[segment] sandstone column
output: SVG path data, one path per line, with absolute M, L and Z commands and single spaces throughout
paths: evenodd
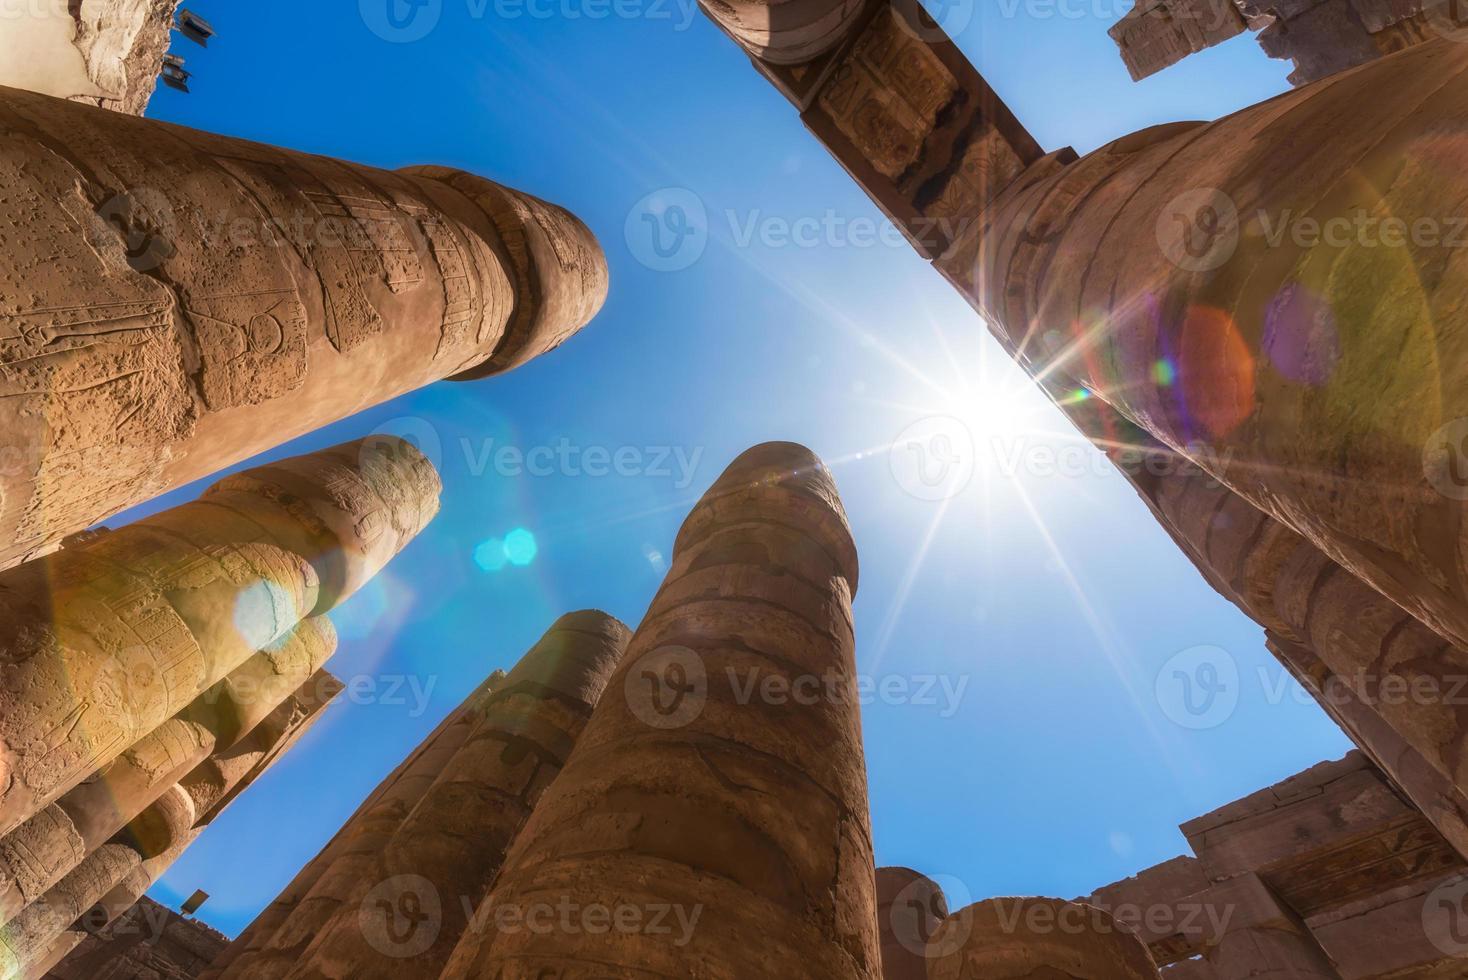
M 337 645 L 334 629 L 324 616 L 304 620 L 275 650 L 261 652 L 117 758 L 0 840 L 0 924 L 46 891 L 180 779 L 216 752 L 232 748 L 303 684 L 329 657 Z
M 0 832 L 8 832 L 104 765 L 308 616 L 324 614 L 372 576 L 424 527 L 436 511 L 439 486 L 434 469 L 420 453 L 399 439 L 357 442 L 250 470 L 217 483 L 203 498 L 0 575 L 0 617 L 5 645 L 0 671 Z
M 497 670 L 383 781 L 314 860 L 307 865 L 267 909 L 200 975 L 199 980 L 278 980 L 286 975 L 340 906 L 351 898 L 356 884 L 371 873 L 381 851 L 448 762 L 463 745 L 484 714 L 486 701 L 505 684 L 505 674 Z
M 858 578 L 855 548 L 830 473 L 808 450 L 789 444 L 767 444 L 738 458 L 691 513 L 678 535 L 670 572 L 569 760 L 523 828 L 480 912 L 486 928 L 466 933 L 443 974 L 444 980 L 508 975 L 781 977 L 787 980 L 876 980 L 879 973 L 873 867 L 849 604 Z
M 952 914 L 939 928 L 929 946 L 929 980 L 1027 980 L 1044 977 L 1063 977 L 1067 980 L 1157 980 L 1159 974 L 1147 950 L 1136 936 L 1120 928 L 1105 912 L 1091 906 L 1039 898 L 1004 898 L 978 903 Z
M 117 835 L 94 851 L 62 880 L 0 930 L 0 979 L 38 977 L 45 966 L 74 945 L 76 926 L 101 928 L 127 910 L 176 860 L 220 810 L 218 795 L 200 794 L 196 787 L 213 782 L 186 778 L 172 786 Z M 230 781 L 224 788 L 231 798 L 261 774 L 313 724 L 342 687 L 332 676 L 319 671 L 233 748 L 215 759 L 250 758 L 251 766 L 226 767 Z M 211 760 L 194 771 L 209 771 L 215 760 Z
M 1038 379 L 1074 376 L 1148 445 L 1191 459 L 1248 501 L 1215 497 L 1219 515 L 1254 521 L 1245 511 L 1266 510 L 1283 535 L 1298 530 L 1327 565 L 1321 588 L 1367 600 L 1358 578 L 1453 644 L 1435 649 L 1416 627 L 1404 626 L 1387 655 L 1391 667 L 1430 679 L 1458 669 L 1459 651 L 1468 649 L 1468 547 L 1460 525 L 1468 488 L 1463 368 L 1453 340 L 1467 306 L 1468 252 L 1450 246 L 1464 175 L 1446 161 L 1449 132 L 1468 112 L 1468 54 L 1462 45 L 1431 43 L 1210 124 L 1181 123 L 1134 134 L 1080 160 L 1067 148 L 1045 155 L 936 24 L 907 5 L 876 3 L 828 53 L 793 67 L 769 62 L 735 30 L 722 3 L 704 7 L 750 53 L 760 71 L 796 105 L 810 129 L 927 257 L 986 318 L 1000 342 Z M 1389 722 L 1460 789 L 1457 720 L 1438 710 Z M 1347 633 L 1339 643 L 1297 635 L 1344 677 L 1359 677 L 1364 646 Z M 1128 435 L 1086 432 L 1109 450 L 1124 448 Z M 1371 599 L 1370 627 L 1393 615 L 1388 604 Z
M 927 980 L 927 945 L 949 912 L 946 898 L 940 886 L 917 872 L 906 868 L 886 867 L 876 869 L 876 895 L 883 980 Z
M 435 980 L 469 923 L 467 913 L 478 907 L 502 863 L 506 851 L 545 790 L 560 771 L 632 635 L 623 624 L 601 612 L 584 611 L 561 617 L 485 702 L 478 725 L 383 848 L 374 874 L 363 876 L 352 899 L 341 906 L 288 975 L 289 980 L 337 978 L 356 980 Z
M 50 549 L 63 537 L 136 504 L 334 421 L 442 378 L 476 378 L 510 369 L 557 345 L 590 320 L 605 298 L 605 260 L 589 230 L 563 209 L 470 175 L 437 167 L 388 172 L 112 113 L 21 90 L 0 88 L 0 184 L 7 188 L 6 246 L 0 256 L 0 469 L 0 568 Z

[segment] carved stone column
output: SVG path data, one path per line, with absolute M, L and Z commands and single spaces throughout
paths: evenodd
M 484 702 L 481 721 L 383 848 L 374 874 L 363 876 L 352 899 L 341 906 L 288 975 L 289 980 L 385 980 L 436 979 L 503 862 L 506 851 L 545 790 L 560 771 L 632 635 L 623 624 L 600 612 L 584 611 L 561 617 Z
M 1119 927 L 1105 912 L 1091 906 L 1041 898 L 1003 898 L 977 903 L 953 914 L 940 926 L 929 945 L 929 980 L 1026 980 L 1049 976 L 1078 980 L 1157 980 L 1159 973 L 1144 945 L 1136 936 Z
M 15 89 L 0 89 L 0 182 L 8 193 L 0 269 L 0 568 L 23 560 L 117 512 L 373 405 L 443 378 L 477 378 L 512 368 L 555 346 L 588 322 L 605 299 L 605 259 L 589 231 L 567 211 L 493 183 L 445 168 L 416 168 L 394 173 L 139 119 Z
M 375 438 L 260 467 L 218 482 L 203 498 L 0 575 L 0 705 L 0 832 L 9 832 L 185 707 L 189 702 L 294 628 L 303 619 L 326 612 L 368 580 L 423 528 L 437 510 L 438 477 L 424 456 L 400 440 Z
M 309 945 L 342 904 L 351 900 L 359 882 L 371 876 L 383 850 L 412 808 L 421 799 L 483 718 L 485 701 L 504 684 L 505 674 L 497 670 L 384 780 L 315 859 L 308 864 L 266 910 L 200 975 L 199 980 L 280 980 L 293 968 Z
M 6 921 L 45 892 L 173 785 L 213 754 L 233 747 L 301 686 L 335 650 L 336 634 L 325 616 L 305 620 L 275 649 L 258 653 L 236 671 L 82 783 L 0 840 L 0 924 Z
M 780 977 L 789 980 L 876 980 L 880 973 L 871 845 L 849 604 L 858 579 L 856 552 L 831 475 L 809 451 L 787 443 L 754 448 L 734 462 L 688 517 L 677 538 L 671 570 L 567 764 L 529 818 L 480 912 L 487 926 L 467 932 L 442 975 L 447 980 L 500 975 L 539 975 Z

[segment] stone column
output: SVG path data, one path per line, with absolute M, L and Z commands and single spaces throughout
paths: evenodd
M 79 917 L 141 867 L 147 855 L 139 851 L 136 842 L 124 833 L 91 853 L 82 863 L 39 899 L 28 906 L 0 931 L 0 979 L 9 980 L 27 974 L 36 961 L 46 957 L 55 942 L 66 933 Z M 188 834 L 194 815 L 192 803 L 180 787 L 174 786 L 154 803 L 135 822 L 152 839 L 181 840 Z
M 372 576 L 421 530 L 437 510 L 438 478 L 426 458 L 401 440 L 375 438 L 276 463 L 226 478 L 207 491 L 203 498 L 0 575 L 0 619 L 5 645 L 0 667 L 0 832 L 7 833 L 111 760 L 307 617 L 328 611 Z
M 970 238 L 938 264 L 973 297 L 1010 348 L 1040 365 L 1057 355 L 1042 340 L 1048 331 L 1074 350 L 1064 363 L 1089 389 L 1257 506 L 1308 538 L 1322 552 L 1459 646 L 1468 647 L 1468 528 L 1463 454 L 1468 391 L 1456 338 L 1467 327 L 1468 255 L 1445 235 L 1468 183 L 1444 135 L 1468 122 L 1468 47 L 1437 40 L 1211 123 L 1162 127 L 1122 139 L 1053 174 L 1014 183 L 984 215 Z
M 1256 875 L 1247 875 L 1219 884 L 1210 894 L 1210 901 L 1229 912 L 1230 916 L 1215 946 L 1207 951 L 1206 957 L 1221 980 L 1340 980 L 1340 975 L 1307 928 L 1292 911 L 1285 908 Z
M 259 652 L 236 671 L 82 783 L 0 840 L 0 924 L 6 921 L 45 892 L 173 785 L 214 753 L 232 748 L 314 673 L 336 648 L 336 633 L 325 616 L 304 620 L 275 650 Z
M 278 980 L 286 975 L 343 903 L 350 900 L 358 882 L 370 876 L 383 848 L 483 717 L 486 700 L 505 683 L 505 674 L 497 670 L 384 780 L 315 859 L 306 866 L 268 908 L 200 975 L 199 980 Z
M 590 321 L 608 288 L 604 256 L 585 225 L 560 208 L 470 175 L 437 167 L 389 172 L 190 130 L 13 89 L 0 89 L 0 182 L 8 191 L 6 246 L 0 254 L 0 405 L 0 568 L 24 560 L 110 515 L 381 402 L 443 378 L 476 378 L 513 368 L 555 346 Z
M 0 930 L 0 980 L 39 975 L 57 953 L 70 945 L 79 919 L 84 928 L 102 928 L 131 907 L 200 835 L 220 807 L 213 796 L 200 796 L 188 777 L 171 787 L 107 843 L 93 851 L 81 864 Z M 258 763 L 248 769 L 232 770 L 227 791 L 239 792 L 255 779 L 316 720 L 342 687 L 329 675 L 318 671 L 223 758 L 253 748 Z
M 940 886 L 917 872 L 907 868 L 886 867 L 876 869 L 876 897 L 883 980 L 927 980 L 927 945 L 949 913 L 946 898 Z
M 632 636 L 623 624 L 601 612 L 584 611 L 563 616 L 521 660 L 484 704 L 482 720 L 383 848 L 374 874 L 361 878 L 353 898 L 340 907 L 287 976 L 291 980 L 338 978 L 357 980 L 436 980 L 459 938 L 469 929 L 468 911 L 478 908 L 510 845 L 545 790 L 560 771 Z
M 1160 974 L 1140 939 L 1118 926 L 1105 912 L 1090 906 L 1050 899 L 1032 898 L 1004 898 L 978 903 L 952 914 L 937 930 L 929 946 L 929 980 L 1026 980 L 1050 976 L 1078 980 L 1156 980 Z
M 445 980 L 505 975 L 704 976 L 836 980 L 877 980 L 879 969 L 873 865 L 855 674 L 850 604 L 857 577 L 856 552 L 831 474 L 808 450 L 789 444 L 768 444 L 743 453 L 696 506 L 678 535 L 671 569 L 560 777 L 550 786 L 517 839 L 479 913 L 486 926 L 466 933 L 442 975 Z

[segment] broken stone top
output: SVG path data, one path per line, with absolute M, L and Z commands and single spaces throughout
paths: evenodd
M 772 64 L 784 66 L 797 65 L 811 60 L 835 47 L 844 37 L 865 6 L 861 0 L 711 0 L 701 0 L 701 5 L 707 14 L 752 56 Z
M 303 556 L 312 566 L 321 582 L 319 612 L 332 607 L 364 585 L 428 524 L 438 511 L 441 482 L 432 464 L 414 445 L 397 437 L 377 435 L 304 456 L 289 458 L 227 477 L 207 490 L 202 500 L 227 506 L 240 497 L 255 498 L 245 505 L 252 519 L 269 521 L 268 531 L 293 553 Z M 257 514 L 259 498 L 274 504 L 268 517 Z
M 1108 913 L 1092 906 L 1046 898 L 996 898 L 969 906 L 949 916 L 928 943 L 929 980 L 1032 980 L 1044 977 L 1092 978 L 1096 980 L 1157 980 L 1159 973 L 1143 943 L 1134 935 L 1122 929 Z
M 796 443 L 770 442 L 751 448 L 733 461 L 686 519 L 675 542 L 675 553 L 684 551 L 691 542 L 719 526 L 750 522 L 762 522 L 789 526 L 818 540 L 854 595 L 858 584 L 858 560 L 855 542 L 832 474 L 814 452 Z
M 588 324 L 603 307 L 609 291 L 609 274 L 605 254 L 592 231 L 578 218 L 564 208 L 461 170 L 436 166 L 418 166 L 401 169 L 404 174 L 436 180 L 450 186 L 474 203 L 490 219 L 500 236 L 510 262 L 514 286 L 514 310 L 504 335 L 484 362 L 451 378 L 458 381 L 476 380 L 511 370 L 557 347 Z

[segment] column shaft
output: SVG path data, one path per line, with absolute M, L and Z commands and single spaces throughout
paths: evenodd
M 49 550 L 61 539 L 129 507 L 413 389 L 447 377 L 478 377 L 512 368 L 555 346 L 587 322 L 606 297 L 606 263 L 591 233 L 565 210 L 476 177 L 436 167 L 395 173 L 200 132 L 15 89 L 0 88 L 0 182 L 9 194 L 0 264 L 0 406 L 0 569 Z
M 341 906 L 288 975 L 289 980 L 389 980 L 436 980 L 503 861 L 505 852 L 545 790 L 560 771 L 631 637 L 626 627 L 603 613 L 588 611 L 563 616 L 521 660 L 484 704 L 482 720 L 383 848 L 374 874 L 363 876 L 352 899 Z
M 442 975 L 445 980 L 501 975 L 700 976 L 876 980 L 879 974 L 873 867 L 849 604 L 858 576 L 855 550 L 830 473 L 808 450 L 787 443 L 750 449 L 727 470 L 685 521 L 675 546 L 672 567 L 564 770 L 531 814 L 479 914 L 484 926 L 467 932 Z
M 4 643 L 0 676 L 0 833 L 7 833 L 148 734 L 256 653 L 274 644 L 304 618 L 326 612 L 372 576 L 421 530 L 437 509 L 438 478 L 425 457 L 401 440 L 368 440 L 250 470 L 217 483 L 203 498 L 0 575 L 0 625 Z

